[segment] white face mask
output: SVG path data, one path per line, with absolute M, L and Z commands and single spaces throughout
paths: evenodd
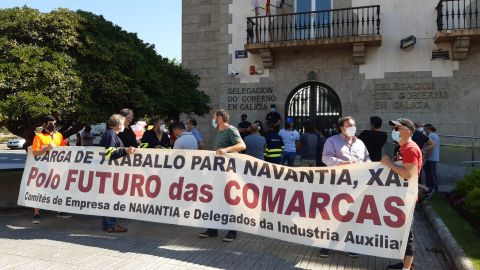
M 217 128 L 217 124 L 216 119 L 212 119 L 212 126 L 216 129 Z
M 423 133 L 424 132 L 424 128 L 422 127 L 420 127 L 417 129 L 418 131 Z
M 399 131 L 395 131 L 396 130 L 392 131 L 392 132 L 391 136 L 394 141 L 398 142 L 402 139 L 400 137 L 400 133 Z
M 347 130 L 345 132 L 348 137 L 354 137 L 356 133 L 356 127 L 352 126 L 345 129 Z
M 160 127 L 160 131 L 161 133 L 165 133 L 166 132 L 166 128 L 164 124 L 163 123 Z

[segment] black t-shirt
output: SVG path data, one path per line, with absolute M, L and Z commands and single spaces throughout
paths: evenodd
M 148 147 L 146 148 L 156 148 L 158 145 L 162 148 L 171 148 L 169 135 L 165 133 L 163 133 L 161 139 L 159 139 L 153 129 L 145 131 L 141 140 L 142 143 L 148 143 Z
M 417 144 L 420 149 L 422 149 L 427 141 L 429 140 L 428 136 L 427 136 L 421 132 L 417 130 L 416 129 L 412 136 L 412 140 Z
M 271 123 L 273 124 L 277 124 L 277 123 L 281 118 L 280 114 L 276 111 L 273 111 L 269 112 L 266 116 L 266 121 Z
M 239 123 L 238 126 L 239 130 L 241 128 L 247 128 L 249 129 L 251 125 L 251 123 L 247 121 L 243 121 Z M 242 138 L 242 139 L 247 136 L 252 132 L 248 131 L 246 132 L 240 132 L 240 134 Z
M 137 146 L 138 148 L 138 142 L 137 142 L 135 133 L 131 130 L 131 128 L 126 126 L 123 132 L 119 133 L 118 136 L 122 141 L 125 147 L 129 147 L 131 146 L 136 148 Z
M 369 153 L 371 161 L 380 161 L 381 157 L 382 149 L 387 140 L 387 133 L 382 131 L 369 130 L 365 130 L 357 137 L 363 141 Z

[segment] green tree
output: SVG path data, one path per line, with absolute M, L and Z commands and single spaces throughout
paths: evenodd
M 136 34 L 127 32 L 102 17 L 88 12 L 80 11 L 73 12 L 66 9 L 60 9 L 47 13 L 41 13 L 37 10 L 24 7 L 0 10 L 0 125 L 6 126 L 12 133 L 25 138 L 29 141 L 33 139 L 35 127 L 39 126 L 44 115 L 50 113 L 56 115 L 65 129 L 63 133 L 68 136 L 80 130 L 84 123 L 103 122 L 113 113 L 124 107 L 132 108 L 137 115 L 146 117 L 163 116 L 173 118 L 184 112 L 193 112 L 201 116 L 209 111 L 209 97 L 197 89 L 199 84 L 199 79 L 176 63 L 158 55 L 153 46 L 140 40 Z

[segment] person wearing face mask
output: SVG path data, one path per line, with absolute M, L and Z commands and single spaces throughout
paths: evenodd
M 424 125 L 421 123 L 415 123 L 416 130 L 415 131 L 412 136 L 412 140 L 417 144 L 419 148 L 424 150 L 425 151 L 434 147 L 434 141 L 430 139 L 429 138 L 425 133 Z
M 36 134 L 33 140 L 32 148 L 32 152 L 34 157 L 42 155 L 47 152 L 50 151 L 56 147 L 65 146 L 65 142 L 61 133 L 56 131 L 56 119 L 53 115 L 48 115 L 44 117 L 42 127 L 43 127 L 42 131 Z M 35 208 L 34 211 L 33 224 L 40 224 L 40 209 Z M 71 216 L 70 214 L 58 212 L 57 217 L 66 218 L 70 218 Z
M 384 156 L 380 162 L 386 166 L 403 178 L 409 180 L 413 177 L 419 175 L 423 160 L 421 151 L 417 144 L 412 140 L 412 136 L 415 131 L 415 127 L 412 121 L 404 118 L 401 118 L 397 120 L 388 122 L 395 128 L 392 132 L 392 139 L 397 142 L 400 146 L 399 150 L 392 161 L 388 156 Z M 406 270 L 413 269 L 413 262 L 415 247 L 414 234 L 410 228 L 406 249 L 404 256 L 403 262 L 401 262 L 387 266 L 387 269 L 393 270 L 396 269 L 401 269 Z
M 119 136 L 122 141 L 125 147 L 129 147 L 131 146 L 136 148 L 139 146 L 136 137 L 135 133 L 133 131 L 130 126 L 133 124 L 134 114 L 132 110 L 130 109 L 125 108 L 125 109 L 120 110 L 120 115 L 121 115 L 126 118 L 125 119 L 125 129 L 117 135 Z
M 154 120 L 153 126 L 154 127 L 150 130 L 145 131 L 141 139 L 142 146 L 145 145 L 144 148 L 164 148 L 168 149 L 171 148 L 170 139 L 167 133 L 167 129 L 162 119 L 159 118 Z
M 274 130 L 278 132 L 280 129 L 281 117 L 276 108 L 276 106 L 275 104 L 271 104 L 270 108 L 270 112 L 266 115 L 266 119 L 267 125 L 269 122 L 273 124 L 274 128 Z
M 234 153 L 242 151 L 246 149 L 246 146 L 240 135 L 239 131 L 233 126 L 229 124 L 229 116 L 228 112 L 223 109 L 219 109 L 213 114 L 212 125 L 217 131 L 217 132 L 213 140 L 213 150 L 215 150 L 217 155 L 223 155 L 227 153 Z M 218 229 L 209 229 L 204 232 L 199 234 L 199 237 L 204 238 L 214 237 L 218 236 Z M 224 242 L 230 242 L 236 239 L 237 233 L 236 231 L 230 230 L 227 234 L 223 239 Z
M 198 143 L 198 149 L 201 150 L 204 148 L 203 142 L 203 138 L 200 132 L 197 127 L 197 123 L 196 119 L 189 117 L 191 118 L 187 118 L 185 125 L 187 131 L 192 132 L 193 137 L 194 136 Z
M 322 162 L 328 166 L 332 166 L 345 165 L 360 162 L 370 162 L 369 152 L 363 142 L 355 136 L 356 132 L 356 124 L 354 118 L 350 116 L 339 118 L 338 125 L 340 128 L 340 134 L 334 135 L 328 138 L 325 143 L 322 155 Z M 328 257 L 330 253 L 329 249 L 322 248 L 320 251 L 320 257 Z M 358 254 L 349 252 L 346 254 L 353 258 L 357 258 Z
M 107 124 L 107 129 L 103 135 L 98 146 L 105 147 L 106 151 L 106 159 L 117 159 L 122 157 L 128 154 L 133 154 L 135 151 L 135 147 L 131 146 L 126 148 L 118 134 L 125 130 L 125 117 L 119 114 L 114 114 L 108 119 Z M 123 233 L 128 231 L 128 229 L 123 227 L 118 224 L 117 218 L 109 217 L 102 217 L 102 229 L 110 233 Z
M 284 165 L 287 161 L 287 165 L 293 167 L 296 155 L 297 144 L 299 143 L 300 139 L 300 135 L 298 131 L 294 129 L 294 119 L 289 117 L 286 122 L 286 128 L 279 131 L 278 134 L 281 137 L 284 144 L 284 151 L 283 151 L 280 164 Z

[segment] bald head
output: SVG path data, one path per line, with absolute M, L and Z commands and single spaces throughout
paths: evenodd
M 253 135 L 253 133 L 257 133 L 259 132 L 258 127 L 259 126 L 255 123 L 252 123 L 250 127 L 250 130 Z

